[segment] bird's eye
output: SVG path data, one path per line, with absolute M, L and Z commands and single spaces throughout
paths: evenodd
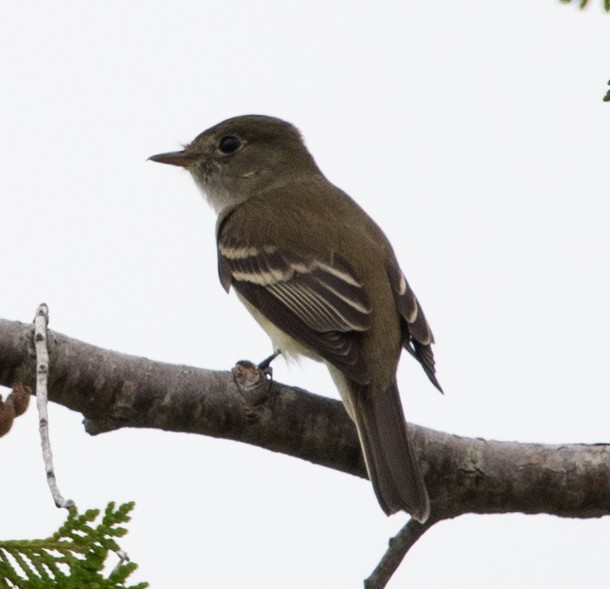
M 219 149 L 222 153 L 229 154 L 234 152 L 238 150 L 241 145 L 241 141 L 237 137 L 233 136 L 223 136 L 220 140 L 218 145 Z

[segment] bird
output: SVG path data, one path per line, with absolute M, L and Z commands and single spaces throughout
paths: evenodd
M 219 280 L 226 292 L 232 290 L 273 341 L 274 349 L 286 356 L 305 356 L 326 364 L 348 414 L 356 426 L 367 472 L 380 506 L 387 515 L 403 510 L 420 522 L 426 522 L 430 513 L 430 501 L 416 452 L 409 436 L 395 375 L 403 347 L 418 361 L 434 386 L 443 392 L 436 375 L 432 346 L 434 338 L 419 302 L 400 268 L 390 242 L 382 230 L 354 200 L 325 177 L 306 146 L 300 131 L 291 123 L 267 115 L 245 115 L 229 118 L 207 129 L 180 150 L 150 156 L 152 161 L 186 168 L 217 215 L 216 234 Z

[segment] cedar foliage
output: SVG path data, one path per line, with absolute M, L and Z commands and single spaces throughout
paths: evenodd
M 115 503 L 111 502 L 106 506 L 101 522 L 94 526 L 94 522 L 100 515 L 100 509 L 91 509 L 80 514 L 75 506 L 70 508 L 67 520 L 52 536 L 42 540 L 12 540 L 0 542 L 0 589 L 145 589 L 149 584 L 145 582 L 134 585 L 126 585 L 127 579 L 138 566 L 132 562 L 121 561 L 108 575 L 103 572 L 110 552 L 119 552 L 120 548 L 116 540 L 127 533 L 127 529 L 121 525 L 130 521 L 130 513 L 134 506 L 133 502 L 126 503 L 115 509 Z

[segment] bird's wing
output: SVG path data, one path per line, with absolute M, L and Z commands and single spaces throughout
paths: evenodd
M 283 332 L 316 353 L 351 379 L 361 384 L 368 382 L 369 375 L 361 354 L 358 333 L 370 328 L 371 306 L 361 283 L 347 262 L 338 255 L 330 255 L 326 260 L 297 254 L 269 242 L 262 245 L 254 245 L 240 240 L 234 226 L 229 234 L 220 224 L 218 232 L 218 266 L 220 281 L 227 292 L 232 285 L 247 301 Z
M 442 389 L 435 375 L 435 363 L 431 345 L 434 341 L 434 337 L 419 303 L 416 297 L 395 260 L 391 259 L 386 268 L 393 292 L 396 305 L 403 321 L 403 347 L 419 361 L 430 380 L 441 393 Z

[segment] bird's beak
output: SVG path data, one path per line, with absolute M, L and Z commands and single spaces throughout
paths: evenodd
M 186 152 L 186 149 L 181 151 L 178 151 L 158 154 L 150 157 L 147 159 L 157 162 L 188 168 L 195 160 L 195 156 Z

